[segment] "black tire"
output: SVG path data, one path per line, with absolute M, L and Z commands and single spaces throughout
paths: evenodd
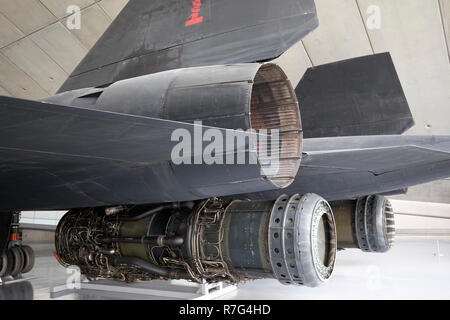
M 11 250 L 9 248 L 6 253 L 7 259 L 7 264 L 6 271 L 4 276 L 10 276 L 12 271 L 14 267 L 14 256 Z
M 0 277 L 2 277 L 6 274 L 7 268 L 7 256 L 4 252 L 0 258 Z
M 34 266 L 35 262 L 35 255 L 33 250 L 30 246 L 26 245 L 23 245 L 21 248 L 22 252 L 23 250 L 24 258 L 24 263 L 23 268 L 21 272 L 23 273 L 27 273 L 31 271 Z
M 20 247 L 11 247 L 10 250 L 14 258 L 13 257 L 14 262 L 12 265 L 12 267 L 10 275 L 14 277 L 15 277 L 19 274 L 20 274 L 23 268 L 24 262 L 24 255 Z

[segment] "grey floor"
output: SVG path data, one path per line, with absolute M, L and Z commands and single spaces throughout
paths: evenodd
M 238 285 L 238 291 L 222 296 L 221 299 L 299 299 L 303 300 L 310 299 L 450 299 L 450 238 L 439 238 L 398 238 L 395 247 L 390 252 L 383 254 L 374 254 L 364 253 L 358 250 L 347 250 L 339 252 L 333 277 L 329 282 L 318 288 L 313 288 L 286 286 L 280 284 L 274 280 L 264 280 L 252 281 Z M 50 299 L 50 287 L 65 284 L 69 275 L 53 256 L 54 246 L 50 244 L 33 244 L 37 255 L 36 266 L 26 277 L 31 279 L 25 284 L 7 284 L 0 287 L 0 298 L 8 299 L 33 298 L 37 300 Z M 125 299 L 136 298 L 130 295 L 118 294 L 98 293 L 94 294 L 72 294 L 60 297 L 57 299 Z

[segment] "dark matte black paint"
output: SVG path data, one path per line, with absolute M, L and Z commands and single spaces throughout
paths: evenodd
M 0 211 L 43 209 L 62 209 L 120 204 L 167 202 L 198 199 L 214 196 L 241 193 L 247 190 L 268 190 L 274 188 L 274 184 L 262 178 L 259 165 L 174 165 L 171 160 L 172 147 L 179 141 L 171 142 L 171 134 L 176 129 L 187 129 L 193 137 L 194 125 L 180 122 L 73 107 L 62 106 L 7 97 L 0 97 L 0 200 Z M 245 151 L 248 146 L 243 146 L 235 152 Z M 219 129 L 224 136 L 225 129 Z
M 348 136 L 401 134 L 415 124 L 391 57 L 389 53 L 381 53 L 313 67 L 307 70 L 296 89 L 296 94 L 299 101 L 303 122 L 304 138 L 312 138 Z
M 450 176 L 450 137 L 414 137 L 394 136 L 306 139 L 302 166 L 293 185 L 283 190 L 254 193 L 253 185 L 261 177 L 247 168 L 224 168 L 197 166 L 175 168 L 166 161 L 170 146 L 167 134 L 172 122 L 76 108 L 56 106 L 9 98 L 1 98 L 2 116 L 0 120 L 0 210 L 53 209 L 132 203 L 143 203 L 188 200 L 221 195 L 224 185 L 237 178 L 249 182 L 234 185 L 230 192 L 262 199 L 275 199 L 281 193 L 298 193 L 315 192 L 329 200 L 352 198 L 369 194 L 388 192 Z M 203 1 L 201 13 L 205 18 L 204 22 L 187 28 L 183 25 L 190 15 L 191 1 L 166 0 L 162 1 L 132 0 L 59 91 L 105 85 L 119 80 L 176 68 L 201 65 L 269 60 L 278 56 L 318 25 L 313 0 L 257 0 Z M 309 69 L 298 89 L 303 119 L 306 136 L 322 136 L 401 133 L 413 123 L 396 74 L 387 55 L 368 57 Z M 90 88 L 70 93 L 75 100 L 84 95 L 85 107 L 96 101 L 103 89 Z M 359 76 L 353 82 L 346 72 Z M 189 126 L 178 122 L 177 127 Z M 148 149 L 149 143 L 158 148 Z
M 285 189 L 239 195 L 237 198 L 262 199 L 272 200 L 283 194 L 301 194 L 310 192 L 319 194 L 329 201 L 333 200 L 352 199 L 362 196 L 390 192 L 431 181 L 450 177 L 450 136 L 407 136 L 396 135 L 392 136 L 371 136 L 304 139 L 304 152 L 301 167 L 293 183 Z
M 318 22 L 314 0 L 203 0 L 200 13 L 205 18 L 202 23 L 184 27 L 191 13 L 192 0 L 132 0 L 124 9 L 60 89 L 59 92 L 102 85 L 133 77 L 179 68 L 209 65 L 241 63 L 270 60 L 277 57 L 318 26 Z

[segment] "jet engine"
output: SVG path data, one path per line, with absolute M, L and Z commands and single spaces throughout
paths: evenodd
M 274 278 L 285 284 L 316 286 L 328 280 L 332 274 L 336 252 L 336 229 L 331 207 L 323 198 L 314 194 L 296 195 L 290 196 L 282 195 L 275 201 L 226 200 L 212 198 L 196 203 L 190 202 L 174 203 L 157 206 L 134 206 L 82 209 L 69 211 L 59 222 L 56 232 L 56 257 L 64 266 L 77 265 L 85 276 L 92 280 L 99 277 L 130 282 L 138 280 L 165 279 L 185 279 L 197 282 L 205 280 L 209 282 L 225 281 L 233 283 L 251 279 Z
M 337 236 L 337 245 L 339 249 L 352 248 L 357 248 L 367 252 L 386 252 L 393 246 L 395 234 L 395 226 L 393 210 L 390 201 L 383 196 L 377 195 L 371 195 L 354 200 L 334 201 L 330 202 L 336 220 Z

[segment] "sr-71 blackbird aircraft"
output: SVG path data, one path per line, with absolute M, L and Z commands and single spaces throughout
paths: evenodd
M 160 279 L 178 279 L 237 282 L 249 279 L 274 278 L 285 284 L 316 286 L 330 279 L 338 249 L 356 248 L 369 252 L 385 252 L 392 246 L 395 232 L 392 208 L 385 195 L 399 193 L 411 186 L 450 176 L 450 136 L 402 136 L 414 122 L 389 52 L 309 68 L 295 89 L 280 66 L 271 62 L 317 27 L 318 21 L 314 0 L 131 0 L 55 95 L 38 102 L 0 96 L 0 223 L 1 275 L 15 275 L 32 269 L 34 258 L 31 248 L 22 245 L 18 231 L 18 215 L 22 210 L 69 210 L 57 225 L 55 257 L 65 266 L 76 264 L 89 279 L 100 277 L 125 281 Z M 209 130 L 225 135 L 234 129 L 235 139 L 243 141 L 225 152 L 233 159 L 243 152 L 257 161 L 237 164 L 207 163 L 194 161 L 205 153 L 206 146 L 184 156 L 185 162 L 175 164 L 172 155 L 179 142 L 172 137 L 177 128 L 188 134 L 205 134 Z M 249 134 L 259 139 L 270 138 L 278 160 L 276 170 L 266 170 L 263 139 L 254 145 L 248 142 Z M 215 150 L 213 156 L 226 155 Z

